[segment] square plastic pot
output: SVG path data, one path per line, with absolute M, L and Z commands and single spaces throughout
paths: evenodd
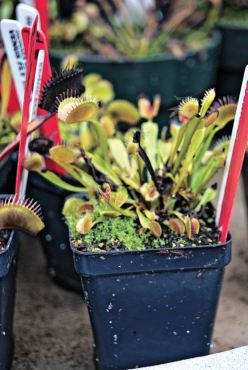
M 12 231 L 5 249 L 4 251 L 0 252 L 0 370 L 8 370 L 11 368 L 11 364 L 13 355 L 14 345 L 13 326 L 13 322 L 15 299 L 15 293 L 16 275 L 17 263 L 16 263 L 18 247 L 17 237 L 17 233 Z
M 243 27 L 227 25 L 221 25 L 220 29 L 222 36 L 222 42 L 218 75 L 217 84 L 217 92 L 219 96 L 224 96 L 229 95 L 234 96 L 238 98 L 241 86 L 244 70 L 248 60 L 248 51 L 246 47 L 243 46 L 247 44 L 248 31 L 248 27 Z
M 75 268 L 80 277 L 91 321 L 95 342 L 95 354 L 96 366 L 98 370 L 121 370 L 155 365 L 208 354 L 210 347 L 213 328 L 225 266 L 230 262 L 231 254 L 231 239 L 226 244 L 176 249 L 175 248 L 141 251 L 97 254 L 81 252 L 73 247 Z
M 65 288 L 76 291 L 81 292 L 81 287 L 80 280 L 74 269 L 73 260 L 73 255 L 70 247 L 68 229 L 63 219 L 62 212 L 65 199 L 70 193 L 60 189 L 51 184 L 36 173 L 30 173 L 29 177 L 27 193 L 29 197 L 33 198 L 38 201 L 42 208 L 44 221 L 45 225 L 45 229 L 38 235 L 47 261 L 47 270 L 51 278 L 60 285 Z
M 6 157 L 1 161 L 0 162 L 0 175 L 1 173 L 0 180 L 0 194 L 11 193 L 14 187 L 13 185 L 14 183 L 12 180 L 12 174 L 14 167 L 14 163 L 12 159 L 12 156 L 9 155 Z

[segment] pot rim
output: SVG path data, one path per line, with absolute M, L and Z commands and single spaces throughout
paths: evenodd
M 80 53 L 71 51 L 71 54 L 74 54 L 79 57 L 79 62 L 84 63 L 89 63 L 106 64 L 104 65 L 113 64 L 126 65 L 137 64 L 143 64 L 153 62 L 159 62 L 163 61 L 166 62 L 175 60 L 179 61 L 170 53 L 166 52 L 152 56 L 145 57 L 141 58 L 138 58 L 134 60 L 128 60 L 124 58 L 117 59 L 107 59 L 101 56 L 97 55 L 80 55 Z M 186 50 L 184 60 L 190 57 L 197 55 L 203 51 L 210 50 L 215 48 L 220 45 L 222 37 L 221 33 L 217 28 L 211 32 L 211 37 L 208 43 L 205 47 L 197 49 L 197 50 L 192 49 Z M 64 58 L 69 53 L 59 49 L 51 49 L 50 56 L 55 57 Z
M 220 31 L 225 30 L 236 31 L 240 31 L 245 32 L 243 31 L 248 31 L 248 27 L 232 24 L 229 24 L 219 23 L 218 26 L 218 28 Z
M 104 256 L 123 255 L 144 254 L 151 253 L 151 252 L 159 254 L 182 254 L 184 250 L 185 252 L 190 251 L 194 250 L 194 251 L 198 250 L 202 251 L 212 249 L 217 249 L 225 248 L 232 244 L 232 238 L 230 234 L 229 233 L 227 241 L 224 243 L 213 244 L 209 244 L 198 246 L 175 247 L 153 248 L 146 249 L 140 250 L 123 250 L 117 251 L 99 252 L 95 252 L 81 251 L 76 248 L 73 244 L 73 243 L 70 238 L 70 247 L 73 252 L 73 253 L 84 256 Z

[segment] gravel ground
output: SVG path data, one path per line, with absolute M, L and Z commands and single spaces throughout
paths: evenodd
M 15 355 L 12 370 L 94 370 L 92 346 L 92 338 L 89 320 L 86 308 L 81 297 L 77 294 L 66 291 L 51 282 L 45 271 L 45 261 L 39 243 L 35 240 L 26 237 L 22 239 L 17 286 L 15 325 Z M 247 272 L 248 260 L 247 229 L 247 221 L 244 207 L 242 187 L 240 187 L 235 206 L 232 223 L 232 232 L 234 244 L 233 259 L 226 273 L 214 334 L 212 351 L 213 353 L 227 350 L 248 344 L 248 319 L 247 315 L 248 309 L 248 276 Z

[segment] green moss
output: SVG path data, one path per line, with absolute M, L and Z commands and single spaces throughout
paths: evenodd
M 125 217 L 112 217 L 107 218 L 102 222 L 95 225 L 87 235 L 83 236 L 76 231 L 76 224 L 80 217 L 76 215 L 67 217 L 67 222 L 70 229 L 72 238 L 84 244 L 88 245 L 90 250 L 95 249 L 96 246 L 108 246 L 112 249 L 111 247 L 132 250 L 140 250 L 148 248 L 157 248 L 161 246 L 164 241 L 162 238 L 155 238 L 149 231 L 139 234 L 140 226 L 135 218 Z

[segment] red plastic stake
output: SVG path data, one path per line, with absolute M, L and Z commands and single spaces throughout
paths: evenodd
M 44 59 L 44 63 L 42 79 L 42 87 L 49 80 L 52 74 L 49 57 L 47 45 L 45 37 L 43 32 L 38 30 L 37 33 L 36 46 L 36 50 L 44 50 L 45 55 Z M 50 137 L 57 145 L 61 144 L 61 140 L 60 135 L 58 120 L 57 116 L 53 116 L 40 128 L 40 132 L 42 136 Z M 48 170 L 54 171 L 63 175 L 65 175 L 65 171 L 55 163 L 48 160 L 46 160 L 46 166 Z M 22 32 L 24 47 L 27 54 L 27 48 L 30 32 L 30 27 L 25 26 L 27 27 L 23 27 Z M 39 107 L 37 114 L 40 115 L 47 115 L 46 111 L 40 108 Z M 35 62 L 36 65 L 36 59 Z
M 229 229 L 232 210 L 240 176 L 248 139 L 248 65 L 245 71 L 241 90 L 232 134 L 230 144 L 225 171 L 223 178 L 222 187 L 220 193 L 219 204 L 217 208 L 217 220 L 220 232 L 220 240 L 223 244 L 226 241 Z
M 35 0 L 35 6 L 38 11 L 40 15 L 41 30 L 42 30 L 44 34 L 47 41 L 48 46 L 49 44 L 49 36 L 48 32 L 49 24 L 49 10 L 48 1 L 46 0 Z
M 22 118 L 20 137 L 19 152 L 17 166 L 16 182 L 15 195 L 16 200 L 19 199 L 21 184 L 23 166 L 23 163 L 25 152 L 27 137 L 27 133 L 29 117 L 29 111 L 30 101 L 34 80 L 36 67 L 35 58 L 36 35 L 38 22 L 38 17 L 36 17 L 33 22 L 30 31 L 28 46 L 27 59 L 26 74 L 23 105 Z

